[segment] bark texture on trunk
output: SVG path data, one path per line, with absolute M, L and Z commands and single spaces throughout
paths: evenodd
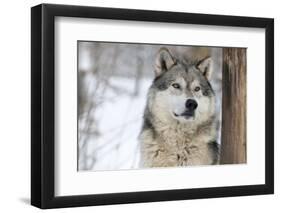
M 222 88 L 222 123 L 221 146 L 221 153 L 220 164 L 233 164 L 246 163 L 246 94 L 246 48 L 223 48 L 223 59 Z

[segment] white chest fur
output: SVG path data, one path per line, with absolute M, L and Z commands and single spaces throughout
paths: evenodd
M 142 156 L 143 166 L 148 167 L 172 167 L 177 166 L 200 165 L 205 165 L 212 164 L 212 154 L 208 147 L 208 142 L 213 141 L 215 137 L 212 124 L 200 129 L 196 129 L 182 125 L 176 125 L 174 126 L 160 126 L 156 129 L 156 133 L 151 130 L 147 130 L 143 132 L 141 136 L 142 140 Z

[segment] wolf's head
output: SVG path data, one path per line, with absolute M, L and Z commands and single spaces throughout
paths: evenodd
M 153 115 L 154 116 L 163 121 L 177 121 L 183 123 L 192 123 L 197 125 L 205 122 L 214 117 L 215 113 L 215 94 L 209 82 L 212 70 L 211 67 L 212 60 L 208 57 L 196 62 L 190 62 L 177 59 L 165 48 L 161 48 L 158 53 L 155 64 L 155 78 L 150 90 L 149 101 L 148 106 Z

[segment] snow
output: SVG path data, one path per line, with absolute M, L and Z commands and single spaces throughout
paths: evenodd
M 137 168 L 139 161 L 138 136 L 142 126 L 142 117 L 146 102 L 146 93 L 151 83 L 151 79 L 146 79 L 144 78 L 140 80 L 140 87 L 138 94 L 134 96 L 129 94 L 133 93 L 135 85 L 135 80 L 122 77 L 115 77 L 117 76 L 109 78 L 109 84 L 118 86 L 118 88 L 129 93 L 123 93 L 116 95 L 116 91 L 110 88 L 104 90 L 101 88 L 95 91 L 96 100 L 103 99 L 102 103 L 93 111 L 94 115 L 90 115 L 96 117 L 98 124 L 99 136 L 91 137 L 87 142 L 87 156 L 95 156 L 95 162 L 92 167 L 87 169 L 96 170 L 105 170 L 128 169 Z M 84 120 L 81 120 L 79 124 L 83 125 Z M 95 84 L 93 81 L 91 85 Z

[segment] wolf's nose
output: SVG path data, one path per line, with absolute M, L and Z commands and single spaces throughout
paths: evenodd
M 188 99 L 185 104 L 186 108 L 191 111 L 194 111 L 197 107 L 198 105 L 196 101 L 192 99 Z

